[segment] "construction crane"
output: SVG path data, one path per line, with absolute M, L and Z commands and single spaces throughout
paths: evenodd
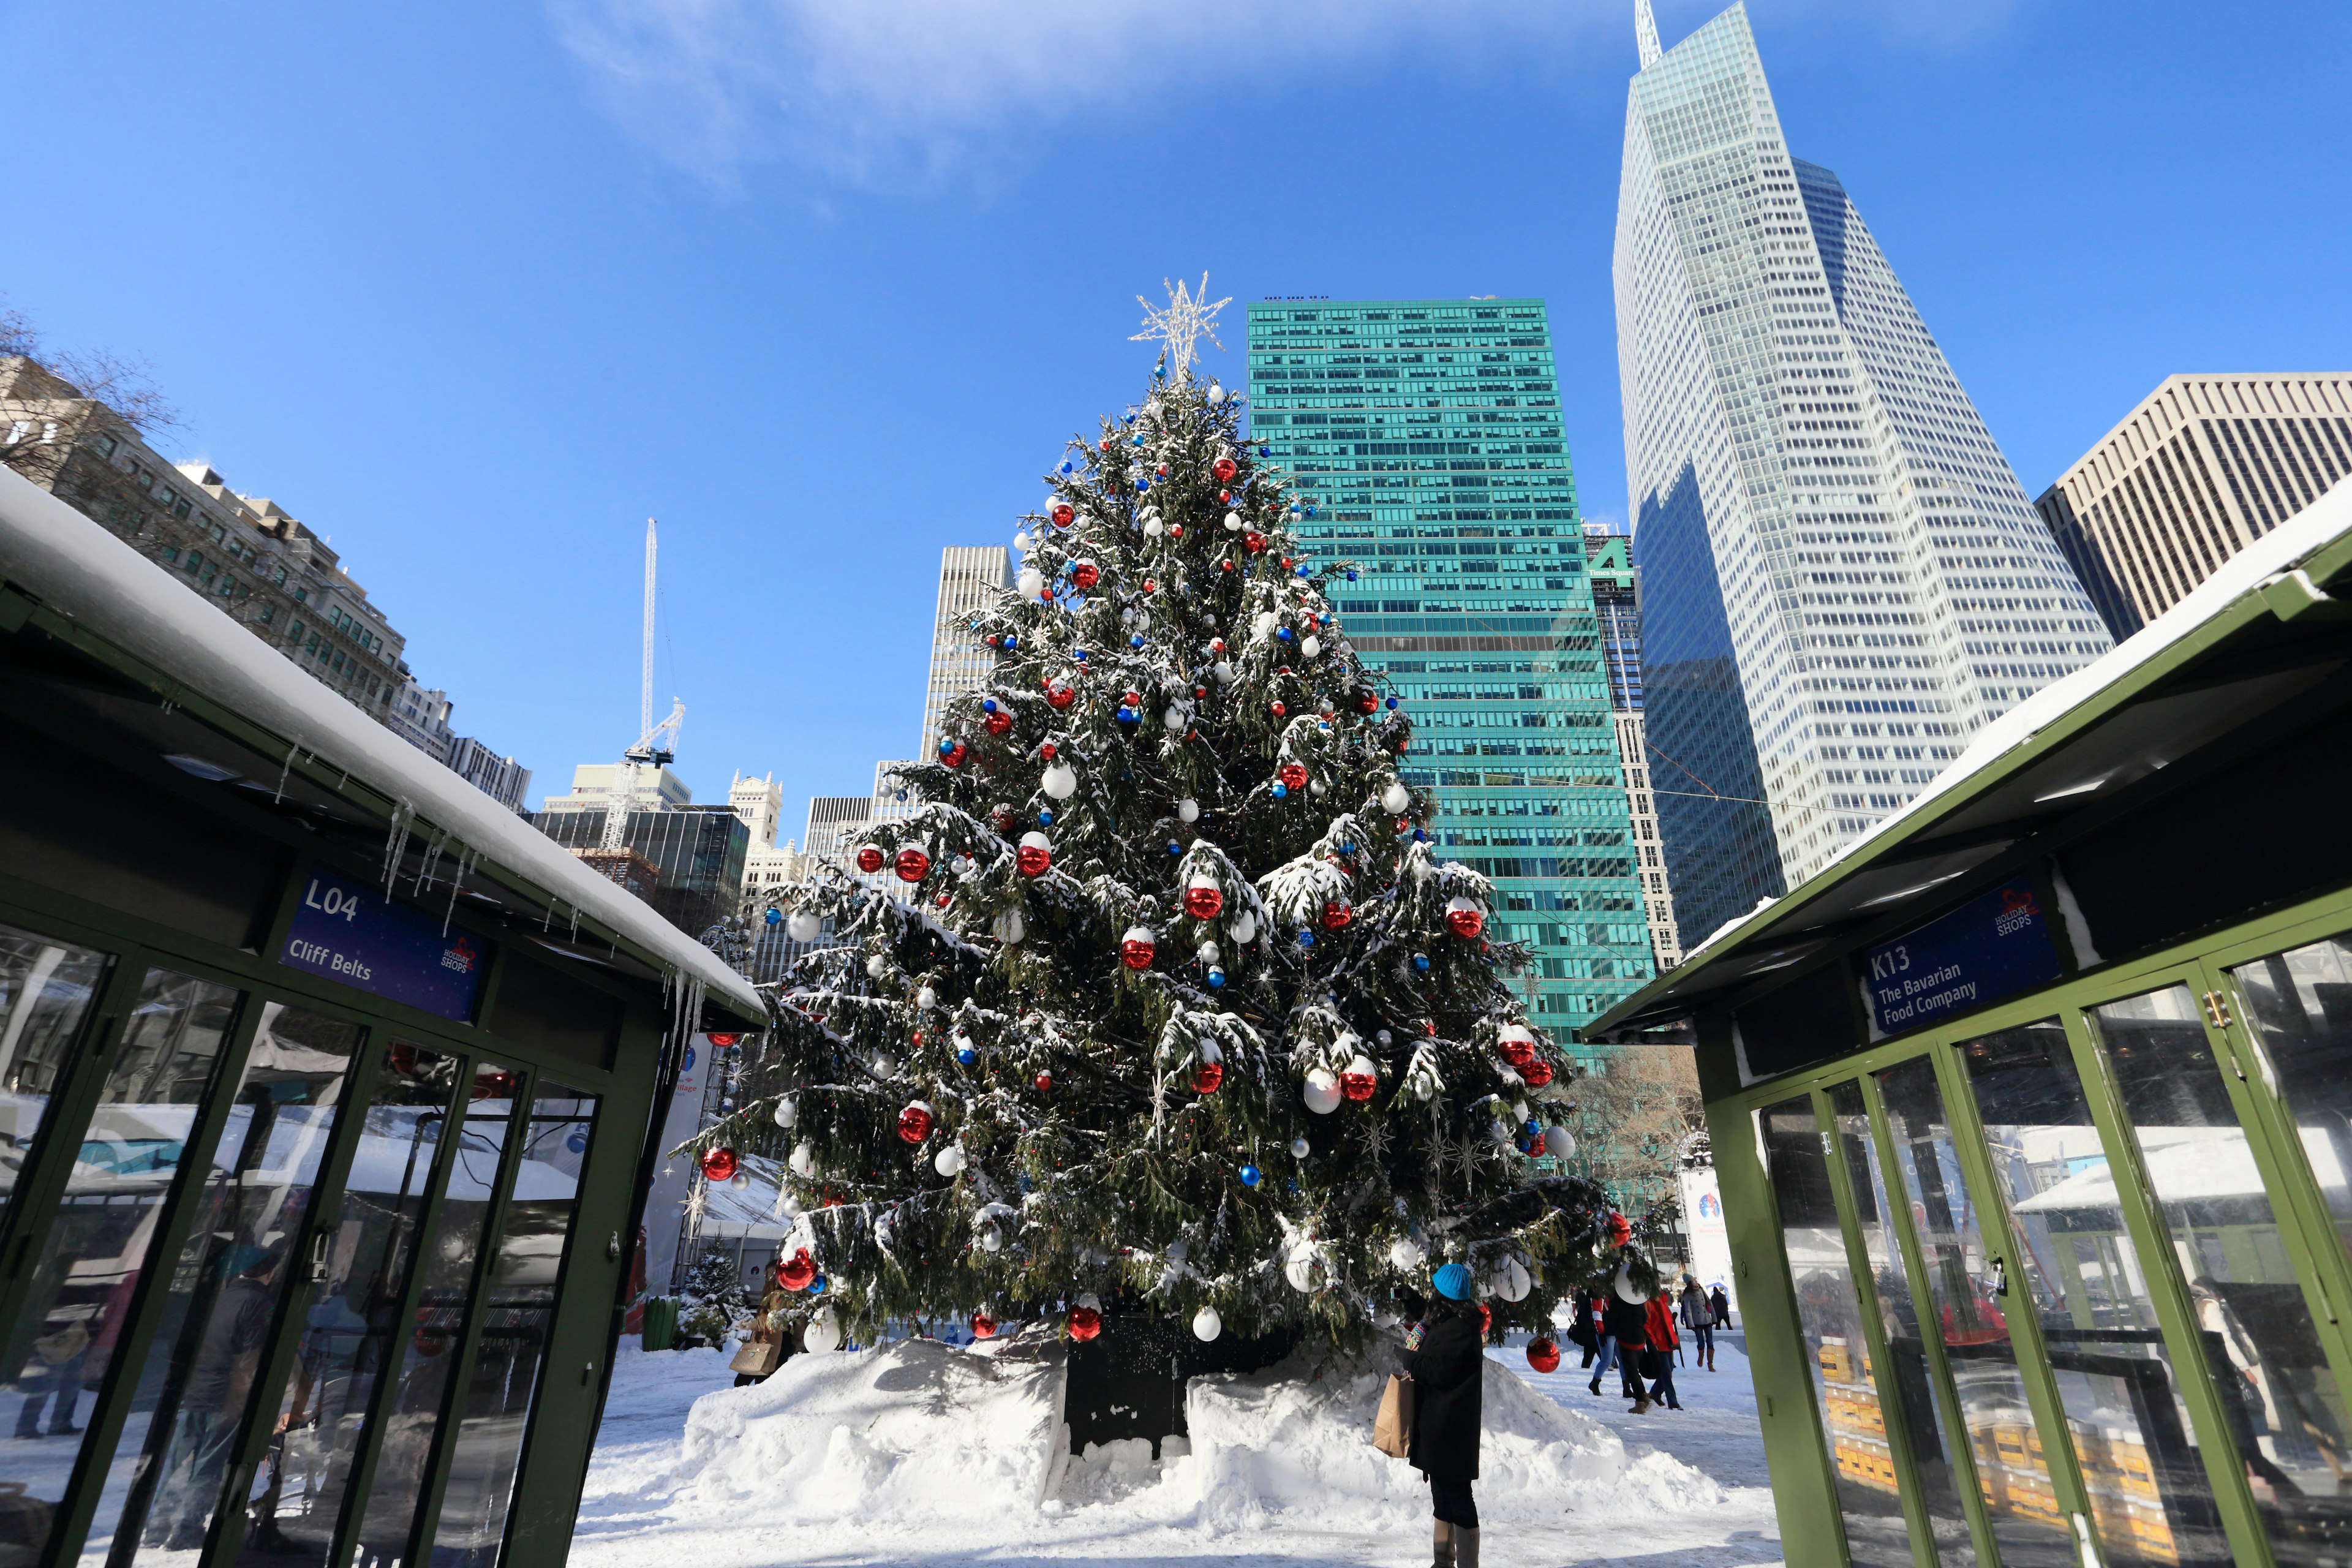
M 683 700 L 674 696 L 670 713 L 657 723 L 652 718 L 657 541 L 656 519 L 647 519 L 644 584 L 640 734 L 615 769 L 600 847 L 609 852 L 625 848 L 627 819 L 642 799 L 658 806 L 660 771 L 674 760 L 685 715 Z

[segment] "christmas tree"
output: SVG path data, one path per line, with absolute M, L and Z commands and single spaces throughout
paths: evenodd
M 1597 1187 L 1573 1177 L 1530 1177 L 1528 1157 L 1570 1143 L 1542 1114 L 1567 1088 L 1569 1066 L 1506 982 L 1528 952 L 1489 933 L 1486 879 L 1432 853 L 1427 802 L 1399 776 L 1412 723 L 1352 650 L 1326 592 L 1351 565 L 1307 559 L 1290 531 L 1302 508 L 1246 438 L 1239 399 L 1192 374 L 1192 342 L 1207 318 L 1183 290 L 1156 321 L 1168 344 L 1141 402 L 1073 444 L 1021 535 L 1018 586 L 971 626 L 998 659 L 988 683 L 950 705 L 938 757 L 902 773 L 916 808 L 864 834 L 856 863 L 906 885 L 894 900 L 827 868 L 779 900 L 795 939 L 821 942 L 778 988 L 762 1094 L 697 1141 L 709 1153 L 764 1142 L 771 1121 L 790 1145 L 782 1280 L 856 1328 L 894 1319 L 1066 1310 L 1072 1335 L 1091 1338 L 1105 1300 L 1183 1317 L 1200 1335 L 1317 1328 L 1352 1338 L 1441 1261 L 1463 1260 L 1487 1286 L 1492 1329 L 1546 1329 L 1561 1293 L 1622 1267 L 1640 1284 L 1655 1280 Z

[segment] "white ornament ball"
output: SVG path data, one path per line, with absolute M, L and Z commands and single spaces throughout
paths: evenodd
M 1178 707 L 1171 705 L 1163 711 L 1163 726 L 1171 731 L 1179 731 L 1184 729 L 1188 721 L 1187 718 Z
M 1024 598 L 1035 598 L 1042 593 L 1045 586 L 1045 579 L 1041 572 L 1033 567 L 1024 567 L 1019 574 L 1017 579 L 1018 591 Z
M 1220 659 L 1214 664 L 1213 672 L 1221 683 L 1229 684 L 1235 679 L 1231 661 Z
M 829 1305 L 819 1310 L 807 1324 L 803 1332 L 803 1346 L 808 1352 L 822 1353 L 839 1350 L 844 1342 L 844 1335 L 837 1317 Z
M 1192 1330 L 1197 1339 L 1204 1342 L 1214 1342 L 1222 1334 L 1222 1319 L 1213 1307 L 1204 1305 L 1192 1319 Z
M 1243 521 L 1238 511 L 1229 511 L 1223 521 L 1223 525 L 1226 530 L 1232 531 L 1240 531 L 1243 526 Z
M 1255 616 L 1254 624 L 1255 635 L 1260 640 L 1271 637 L 1279 621 L 1279 615 L 1274 611 L 1262 611 Z
M 1220 963 L 1222 956 L 1222 949 L 1213 941 L 1203 941 L 1196 947 L 1196 957 L 1203 966 L 1213 966 Z
M 1008 946 L 1020 944 L 1025 935 L 1025 926 L 1020 910 L 1007 909 L 998 914 L 992 922 L 992 934 L 1002 943 Z
M 1528 1271 L 1520 1260 L 1509 1258 L 1496 1268 L 1489 1280 L 1492 1293 L 1505 1301 L 1515 1303 L 1524 1300 L 1530 1292 L 1532 1282 Z
M 1047 795 L 1055 800 L 1066 800 L 1076 791 L 1077 780 L 1074 768 L 1066 763 L 1057 761 L 1045 769 L 1041 780 L 1041 787 Z
M 1381 803 L 1383 808 L 1391 815 L 1403 815 L 1412 803 L 1410 792 L 1401 782 L 1392 782 L 1384 788 L 1381 796 Z
M 879 953 L 869 957 L 866 965 L 866 972 L 870 979 L 880 979 L 885 973 L 887 967 L 885 959 Z
M 1304 1101 L 1310 1111 L 1318 1115 L 1328 1114 L 1337 1109 L 1343 1097 L 1338 1078 L 1326 1069 L 1317 1068 L 1309 1071 L 1305 1079 L 1302 1090 Z
M 1417 1239 L 1404 1236 L 1392 1242 L 1388 1253 L 1390 1264 L 1400 1271 L 1415 1272 L 1426 1262 L 1426 1248 Z
M 1630 1264 L 1622 1262 L 1612 1283 L 1613 1290 L 1620 1300 L 1633 1305 L 1643 1305 L 1650 1299 L 1648 1291 L 1634 1282 L 1631 1277 Z
M 1554 1157 L 1564 1159 L 1573 1156 L 1577 1148 L 1576 1141 L 1568 1128 L 1555 1124 L 1546 1131 L 1544 1142 L 1545 1152 Z
M 803 1178 L 813 1177 L 817 1168 L 817 1157 L 813 1143 L 804 1142 L 796 1145 L 790 1158 L 790 1168 L 794 1174 Z
M 1221 384 L 1213 382 L 1205 395 L 1205 402 L 1212 406 L 1218 405 L 1225 400 L 1226 395 Z M 1210 1335 L 1203 1338 L 1213 1338 Z
M 1163 523 L 1156 517 L 1152 517 L 1142 523 L 1142 531 L 1148 538 L 1160 538 L 1164 532 Z
M 1328 1263 L 1319 1247 L 1304 1238 L 1291 1246 L 1285 1262 L 1285 1277 L 1293 1289 L 1304 1293 L 1311 1293 L 1324 1288 L 1328 1281 Z
M 793 1126 L 797 1120 L 797 1101 L 795 1097 L 786 1097 L 779 1101 L 773 1113 L 773 1120 L 778 1127 L 788 1129 Z
M 787 917 L 785 923 L 788 938 L 796 942 L 808 943 L 817 941 L 822 932 L 822 921 L 819 916 L 811 911 L 796 910 Z
M 1318 797 L 1324 795 L 1327 792 L 1327 785 L 1323 780 L 1318 778 L 1311 781 L 1309 785 L 1310 795 Z
M 1196 800 L 1187 797 L 1178 802 L 1177 814 L 1181 821 L 1190 824 L 1197 821 L 1200 816 L 1200 807 Z
M 1304 1159 L 1311 1152 L 1311 1146 L 1307 1139 L 1302 1136 L 1294 1139 L 1289 1145 L 1289 1149 L 1294 1157 Z
M 1030 538 L 1024 531 L 1017 531 L 1013 538 L 1013 544 L 1015 549 L 1024 552 L 1030 547 Z
M 978 1232 L 978 1241 L 983 1251 L 992 1253 L 1002 1250 L 1003 1244 L 1002 1233 L 994 1224 L 982 1226 Z
M 960 1173 L 966 1164 L 965 1156 L 959 1146 L 950 1144 L 940 1150 L 933 1162 L 936 1170 L 940 1175 L 951 1178 Z
M 1228 926 L 1234 942 L 1245 946 L 1254 941 L 1257 933 L 1257 922 L 1255 914 L 1245 909 L 1234 916 Z
M 1310 636 L 1305 638 L 1301 646 L 1301 651 L 1304 658 L 1310 659 L 1317 658 L 1322 650 L 1318 637 Z

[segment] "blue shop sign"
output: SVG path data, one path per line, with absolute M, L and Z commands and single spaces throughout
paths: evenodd
M 2059 978 L 2061 968 L 2032 877 L 2023 876 L 1931 922 L 1866 952 L 1864 981 L 1874 1037 L 1921 1027 Z
M 363 887 L 321 870 L 310 877 L 279 959 L 289 965 L 460 1023 L 472 1020 L 488 944 L 415 909 L 388 900 L 381 890 Z

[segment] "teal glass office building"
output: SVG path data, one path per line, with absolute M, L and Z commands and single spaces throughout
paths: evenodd
M 1536 299 L 1394 301 L 1268 300 L 1250 307 L 1247 323 L 1252 434 L 1313 510 L 1298 527 L 1318 561 L 1352 563 L 1360 575 L 1335 593 L 1344 628 L 1366 665 L 1385 671 L 1417 727 L 1405 780 L 1434 794 L 1441 852 L 1496 879 L 1500 934 L 1535 945 L 1538 962 L 1521 980 L 1541 1023 L 1565 1038 L 1645 982 L 1654 972 L 1631 847 L 1631 827 L 1544 306 Z

